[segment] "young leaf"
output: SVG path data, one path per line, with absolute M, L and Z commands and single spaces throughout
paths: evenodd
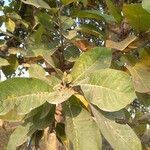
M 66 117 L 65 124 L 66 122 L 66 134 L 69 139 L 70 140 L 73 147 L 73 149 L 78 150 L 92 150 L 90 149 L 96 150 L 100 150 L 102 147 L 102 141 L 100 132 L 97 127 L 97 126 L 89 112 L 85 109 L 81 107 L 80 103 L 79 103 L 77 98 L 73 97 L 71 97 L 68 101 L 63 104 L 65 117 Z
M 50 6 L 43 0 L 38 1 L 40 0 L 21 0 L 23 3 L 35 6 L 35 7 L 40 8 L 50 9 Z
M 150 1 L 148 0 L 143 0 L 142 3 L 142 7 L 150 13 Z
M 18 114 L 22 114 L 21 115 L 29 113 L 31 110 L 41 105 L 46 102 L 49 98 L 49 92 L 51 92 L 53 91 L 51 86 L 47 84 L 47 83 L 37 79 L 31 78 L 13 78 L 0 83 L 0 92 L 1 90 L 0 97 L 1 101 L 0 110 L 0 114 L 3 115 L 7 113 L 12 109 L 15 107 Z M 21 84 L 21 88 L 20 86 Z
M 94 48 L 82 54 L 79 58 L 75 63 L 71 73 L 73 80 L 78 81 L 79 81 L 85 77 L 85 75 L 86 75 L 96 70 L 101 69 L 108 68 L 110 65 L 112 57 L 111 51 L 112 50 L 107 48 L 101 47 L 97 47 L 95 48 Z
M 27 123 L 29 124 L 23 125 L 18 126 L 15 130 L 11 135 L 7 146 L 6 150 L 16 150 L 18 146 L 22 145 L 25 141 L 26 142 L 29 137 L 28 132 L 29 134 L 30 129 L 32 124 L 31 123 Z
M 119 110 L 123 108 L 132 102 L 136 97 L 133 85 L 131 79 L 129 75 L 122 71 L 110 69 L 101 69 L 103 70 L 96 71 L 93 73 L 89 75 L 89 80 L 84 83 L 81 83 L 81 88 L 84 93 L 85 97 L 92 103 L 96 105 L 101 109 L 107 111 L 115 111 Z
M 127 4 L 129 5 L 124 5 L 123 10 L 123 12 L 125 16 L 128 20 L 131 25 L 134 28 L 139 32 L 143 32 L 148 30 L 150 27 L 150 13 L 149 13 L 145 10 L 144 10 L 140 4 Z
M 96 119 L 97 124 L 103 135 L 106 139 L 111 145 L 115 150 L 142 150 L 141 143 L 140 141 L 134 132 L 131 128 L 131 127 L 126 124 L 124 125 L 116 123 L 114 120 L 111 120 L 107 118 L 98 111 L 95 107 L 91 105 L 91 107 L 93 114 Z

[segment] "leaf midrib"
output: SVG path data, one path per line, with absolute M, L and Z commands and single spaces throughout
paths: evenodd
M 118 93 L 122 95 L 124 95 L 126 93 L 130 93 L 128 92 L 124 92 L 124 93 L 113 89 L 106 87 L 101 86 L 99 85 L 85 84 L 80 84 L 82 87 L 82 85 L 85 86 L 93 87 L 105 89 L 110 90 L 115 93 L 118 94 Z
M 37 93 L 27 94 L 19 96 L 14 96 L 10 97 L 12 96 L 6 98 L 5 100 L 4 98 L 4 102 L 6 99 L 6 101 L 16 99 L 16 100 L 22 98 L 32 96 L 39 97 L 37 96 L 49 94 L 49 92 L 39 92 L 41 93 Z

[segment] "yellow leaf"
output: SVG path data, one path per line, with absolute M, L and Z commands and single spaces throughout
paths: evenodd
M 9 18 L 7 22 L 6 23 L 7 30 L 11 32 L 14 32 L 15 28 L 15 24 L 14 21 Z
M 84 105 L 88 110 L 89 108 L 89 104 L 87 100 L 86 100 L 84 96 L 77 93 L 73 95 L 76 96 Z

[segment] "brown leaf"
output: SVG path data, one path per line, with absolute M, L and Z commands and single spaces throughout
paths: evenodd
M 91 43 L 84 39 L 77 39 L 79 40 L 75 40 L 74 39 L 73 44 L 79 48 L 80 50 L 84 52 L 92 48 L 93 46 Z
M 106 47 L 115 49 L 121 51 L 125 50 L 125 48 L 127 48 L 129 44 L 130 44 L 138 38 L 134 35 L 129 35 L 127 38 L 120 42 L 115 42 L 111 40 L 106 40 Z
M 131 50 L 138 49 L 142 48 L 143 47 L 149 43 L 150 43 L 150 31 L 149 31 L 145 33 L 129 44 L 128 47 L 123 51 L 127 52 Z

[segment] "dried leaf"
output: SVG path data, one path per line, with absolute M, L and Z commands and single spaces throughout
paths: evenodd
M 122 51 L 126 48 L 127 48 L 129 44 L 136 40 L 138 38 L 134 35 L 129 35 L 127 38 L 120 42 L 115 42 L 111 40 L 106 40 L 106 47 L 115 49 L 121 51 Z

